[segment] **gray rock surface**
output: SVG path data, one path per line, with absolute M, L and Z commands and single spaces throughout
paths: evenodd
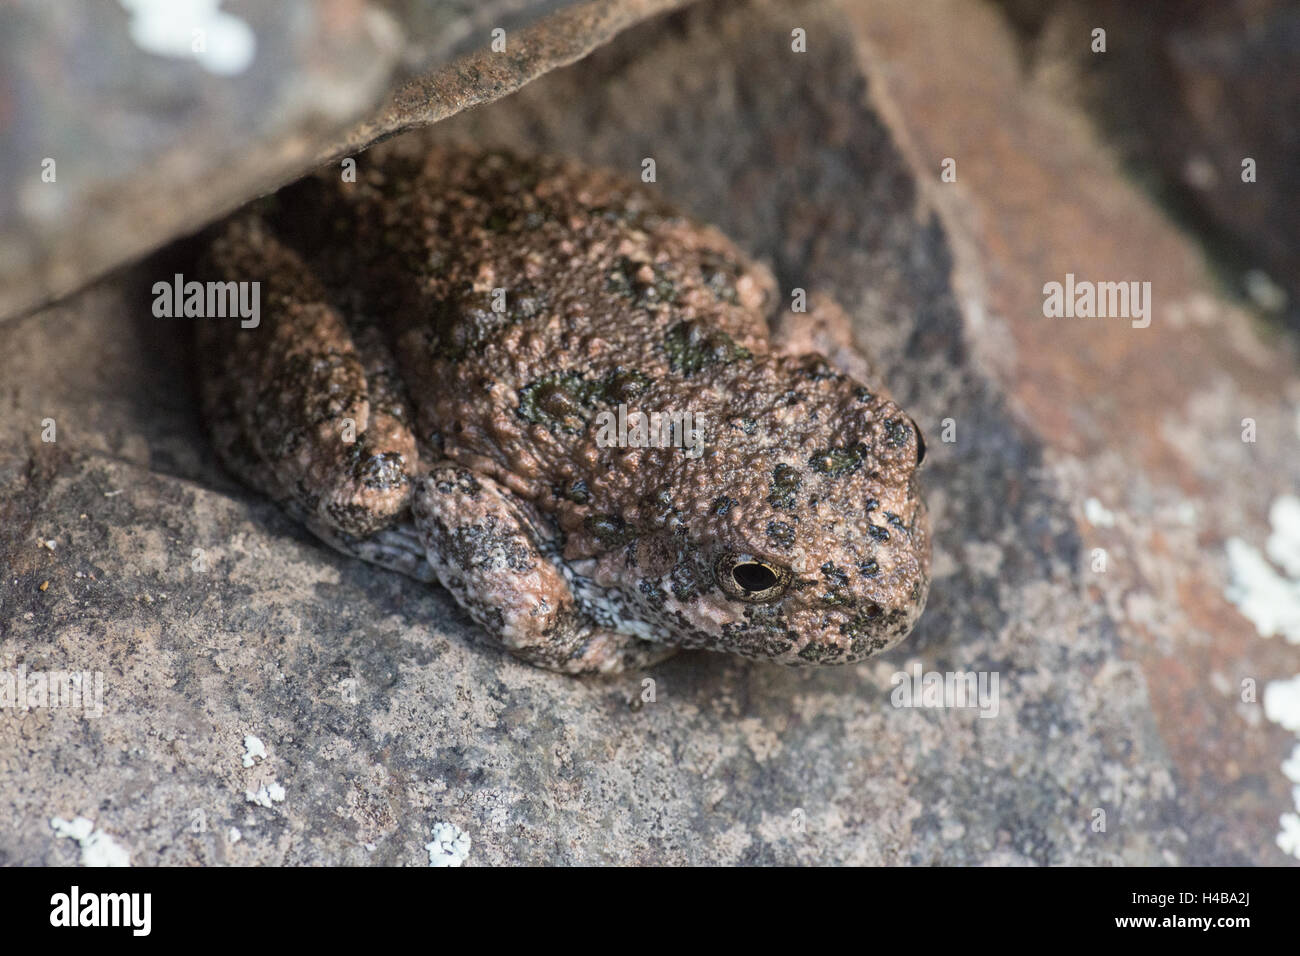
M 1148 583 L 1089 573 L 1091 536 L 1079 513 L 1103 469 L 1079 450 L 1113 428 L 1082 401 L 1058 420 L 1030 402 L 1013 360 L 1038 316 L 1014 311 L 1000 272 L 1041 274 L 1012 240 L 993 242 L 979 224 L 1001 211 L 1011 235 L 1046 207 L 999 206 L 996 192 L 937 200 L 926 137 L 942 126 L 911 105 L 925 60 L 928 14 L 905 2 L 843 7 L 829 0 L 708 2 L 630 30 L 577 65 L 549 74 L 510 97 L 378 148 L 419 149 L 420 137 L 450 137 L 575 155 L 635 174 L 650 155 L 666 195 L 722 228 L 772 265 L 783 286 L 827 290 L 850 310 L 895 393 L 931 437 L 926 485 L 935 523 L 935 577 L 929 607 L 914 636 L 885 658 L 852 668 L 787 670 L 705 653 L 685 654 L 646 674 L 578 681 L 531 669 L 488 647 L 444 593 L 332 553 L 219 471 L 196 418 L 183 322 L 152 319 L 148 288 L 166 269 L 152 260 L 38 314 L 6 325 L 0 378 L 0 669 L 102 671 L 104 715 L 90 719 L 65 707 L 0 711 L 0 864 L 74 863 L 87 852 L 49 821 L 85 816 L 135 863 L 424 864 L 450 855 L 467 863 L 1283 863 L 1272 837 L 1288 791 L 1279 769 L 1290 735 L 1231 708 L 1238 675 L 1286 676 L 1285 665 L 1232 609 L 1206 625 L 1224 649 L 1206 671 L 1180 675 L 1160 656 L 1187 607 L 1159 585 L 1161 564 L 1145 564 Z M 893 706 L 896 673 L 915 669 L 997 674 L 998 711 Z M 1169 691 L 1225 698 L 1222 724 L 1205 734 L 1166 703 Z M 994 43 L 1003 28 L 982 14 L 946 28 Z M 1194 433 L 1190 438 L 1249 474 L 1243 451 Z M 1263 513 L 1231 503 L 1238 533 L 1258 537 Z M 1287 384 L 1258 415 L 1269 424 L 1300 396 Z M 1257 761 L 1221 784 L 1224 749 Z M 1221 533 L 1202 537 L 1222 589 Z M 1276 482 L 1295 481 L 1298 464 L 1273 451 Z M 970 86 L 937 70 L 926 96 Z M 808 53 L 791 53 L 791 29 L 807 30 Z M 1242 315 L 1227 315 L 1234 336 L 1254 336 Z M 45 418 L 56 421 L 58 442 L 40 441 Z M 1225 503 L 1215 490 L 1191 490 L 1198 502 Z M 955 443 L 938 439 L 947 418 L 958 425 Z M 1216 689 L 1210 670 L 1226 672 L 1232 693 Z
M 681 0 L 430 0 L 419 5 L 388 0 L 288 0 L 272 4 L 238 3 L 223 6 L 128 0 L 74 7 L 24 0 L 0 8 L 0 146 L 0 300 L 0 318 L 27 310 L 214 220 L 255 195 L 271 191 L 326 161 L 358 151 L 376 140 L 503 95 L 556 65 L 570 62 L 632 23 Z M 492 30 L 504 29 L 505 49 L 491 50 Z

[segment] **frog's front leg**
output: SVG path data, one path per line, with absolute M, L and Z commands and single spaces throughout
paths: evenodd
M 616 672 L 646 667 L 670 656 L 676 649 L 599 627 L 578 608 L 572 589 L 558 567 L 540 549 L 541 536 L 525 505 L 492 479 L 450 462 L 443 462 L 416 484 L 411 510 L 430 565 L 439 581 L 486 631 L 497 637 L 511 653 L 534 665 L 568 673 Z

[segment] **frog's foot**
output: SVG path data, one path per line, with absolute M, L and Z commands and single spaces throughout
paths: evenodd
M 473 618 L 513 654 L 534 665 L 568 673 L 609 673 L 645 667 L 669 656 L 675 649 L 598 627 L 581 610 L 563 573 L 540 550 L 540 534 L 525 505 L 488 477 L 447 461 L 438 465 L 416 484 L 411 511 L 435 577 Z
M 825 357 L 834 369 L 865 385 L 873 385 L 877 383 L 871 364 L 855 343 L 851 319 L 834 301 L 815 292 L 808 299 L 808 312 L 783 311 L 773 318 L 770 324 L 770 340 L 774 349 L 793 355 L 801 356 L 810 353 L 818 353 Z
M 376 333 L 354 338 L 346 321 L 310 268 L 256 219 L 236 219 L 213 245 L 205 268 L 225 281 L 261 282 L 261 324 L 247 330 L 231 319 L 203 319 L 196 324 L 203 399 L 217 449 L 225 464 L 251 484 L 293 509 L 328 539 L 331 534 L 365 537 L 391 524 L 406 511 L 418 459 L 409 410 L 387 370 L 394 364 Z

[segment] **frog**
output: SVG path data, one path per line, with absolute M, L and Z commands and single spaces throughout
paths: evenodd
M 771 270 L 718 230 L 683 213 L 650 184 L 568 157 L 445 144 L 360 159 L 353 182 L 325 170 L 228 219 L 206 243 L 201 269 L 210 280 L 260 283 L 261 317 L 255 328 L 211 318 L 197 323 L 196 346 L 201 403 L 219 461 L 336 550 L 447 591 L 481 631 L 521 661 L 568 675 L 642 671 L 687 648 L 794 666 L 850 664 L 880 655 L 908 636 L 924 609 L 930 584 L 930 532 L 919 477 L 926 450 L 919 426 L 889 395 L 840 306 L 823 294 L 786 302 Z M 660 413 L 673 424 L 654 441 L 612 440 L 598 427 L 617 412 Z M 688 412 L 701 440 L 689 450 L 675 432 Z

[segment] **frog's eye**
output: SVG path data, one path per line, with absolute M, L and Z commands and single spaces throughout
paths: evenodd
M 725 553 L 715 563 L 715 576 L 721 589 L 731 597 L 750 602 L 765 602 L 774 600 L 783 594 L 791 578 L 790 570 L 748 554 L 736 553 Z

